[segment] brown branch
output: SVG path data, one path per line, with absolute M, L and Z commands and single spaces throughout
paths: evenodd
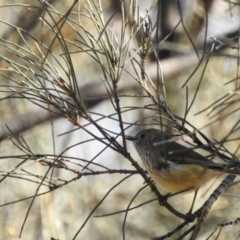
M 35 126 L 43 123 L 52 119 L 58 118 L 63 115 L 61 111 L 53 107 L 51 107 L 49 112 L 44 109 L 38 109 L 40 110 L 19 115 L 10 119 L 5 123 L 0 126 L 0 141 L 1 141 L 8 137 L 10 134 L 5 125 L 6 123 L 14 134 L 18 134 L 31 128 Z M 189 69 L 199 62 L 196 56 L 194 51 L 192 51 L 187 54 L 167 59 L 161 62 L 164 77 L 167 78 L 173 77 L 179 74 L 187 69 Z M 104 100 L 109 99 L 104 84 L 100 83 L 90 83 L 78 88 L 81 93 L 81 97 L 84 103 L 86 110 L 100 103 Z M 137 90 L 141 91 L 141 86 L 135 81 L 121 81 L 121 84 L 118 85 L 118 92 L 119 94 L 131 92 L 133 89 L 135 93 Z M 150 78 L 155 79 L 157 70 L 157 64 L 149 63 L 146 67 L 147 72 Z M 67 101 L 74 104 L 71 100 Z

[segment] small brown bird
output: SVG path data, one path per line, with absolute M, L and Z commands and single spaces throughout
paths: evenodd
M 196 197 L 198 189 L 203 185 L 221 174 L 226 173 L 240 175 L 239 171 L 233 168 L 239 165 L 239 163 L 235 161 L 234 163 L 222 164 L 211 161 L 205 157 L 189 148 L 186 147 L 174 141 L 168 134 L 156 129 L 148 129 L 140 131 L 135 137 L 127 137 L 127 140 L 132 140 L 137 150 L 140 155 L 145 166 L 152 179 L 156 182 L 157 186 L 171 193 L 177 193 L 191 190 L 195 191 L 193 203 Z M 193 204 L 190 210 L 192 210 Z

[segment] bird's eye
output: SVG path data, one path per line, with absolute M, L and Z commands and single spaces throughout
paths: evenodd
M 145 134 L 141 134 L 141 135 L 142 140 L 145 136 Z

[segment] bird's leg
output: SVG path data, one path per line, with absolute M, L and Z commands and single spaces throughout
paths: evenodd
M 185 189 L 187 190 L 183 190 L 175 193 L 169 193 L 164 196 L 167 196 L 168 198 L 182 193 L 192 190 L 193 189 Z
M 187 189 L 179 192 L 178 192 L 171 194 L 173 193 L 169 193 L 165 195 L 164 194 L 164 198 L 166 198 L 166 202 L 168 198 L 176 195 L 182 193 L 192 190 L 194 189 Z M 194 190 L 194 195 L 191 207 L 188 213 L 186 214 L 191 215 L 194 205 L 197 195 L 198 191 L 198 189 Z
M 192 213 L 192 212 L 196 198 L 198 191 L 198 190 L 197 188 L 194 192 L 194 195 L 191 207 L 188 213 L 186 214 L 191 215 Z
M 175 193 L 170 193 L 170 192 L 163 196 L 163 198 L 164 200 L 162 201 L 166 202 L 168 199 L 169 198 L 174 196 L 188 191 L 192 189 L 185 189 L 187 190 L 183 190 Z
M 168 194 L 163 195 L 160 201 L 160 205 L 164 205 L 167 201 L 168 199 L 171 195 L 171 193 L 166 193 Z

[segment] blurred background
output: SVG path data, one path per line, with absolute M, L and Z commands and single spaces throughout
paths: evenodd
M 232 160 L 239 158 L 239 65 L 239 29 L 240 25 L 239 2 L 218 0 L 200 1 L 171 0 L 153 1 L 96 1 L 50 0 L 46 1 L 2 0 L 0 7 L 0 72 L 1 76 L 0 97 L 1 101 L 0 116 L 0 165 L 1 169 L 0 192 L 0 239 L 111 239 L 149 239 L 157 237 L 172 239 L 190 239 L 191 234 L 183 235 L 194 223 L 172 233 L 183 221 L 158 203 L 155 194 L 147 184 L 138 169 L 131 158 L 144 168 L 138 155 L 131 142 L 126 142 L 125 135 L 135 135 L 140 129 L 161 127 L 170 134 L 177 134 L 180 130 L 192 132 L 199 131 L 196 136 L 206 145 L 204 136 Z M 196 239 L 214 239 L 239 239 L 239 226 L 231 224 L 220 229 L 218 225 L 235 221 L 239 216 L 239 196 L 238 177 L 235 184 L 229 187 L 213 205 Z M 193 192 L 173 196 L 168 201 L 174 208 L 184 214 L 188 212 L 193 198 Z M 201 207 L 225 176 L 202 187 L 195 203 L 194 211 Z M 190 138 L 184 137 L 186 141 L 196 146 Z M 208 157 L 210 153 L 200 152 Z M 167 193 L 158 189 L 163 194 Z

